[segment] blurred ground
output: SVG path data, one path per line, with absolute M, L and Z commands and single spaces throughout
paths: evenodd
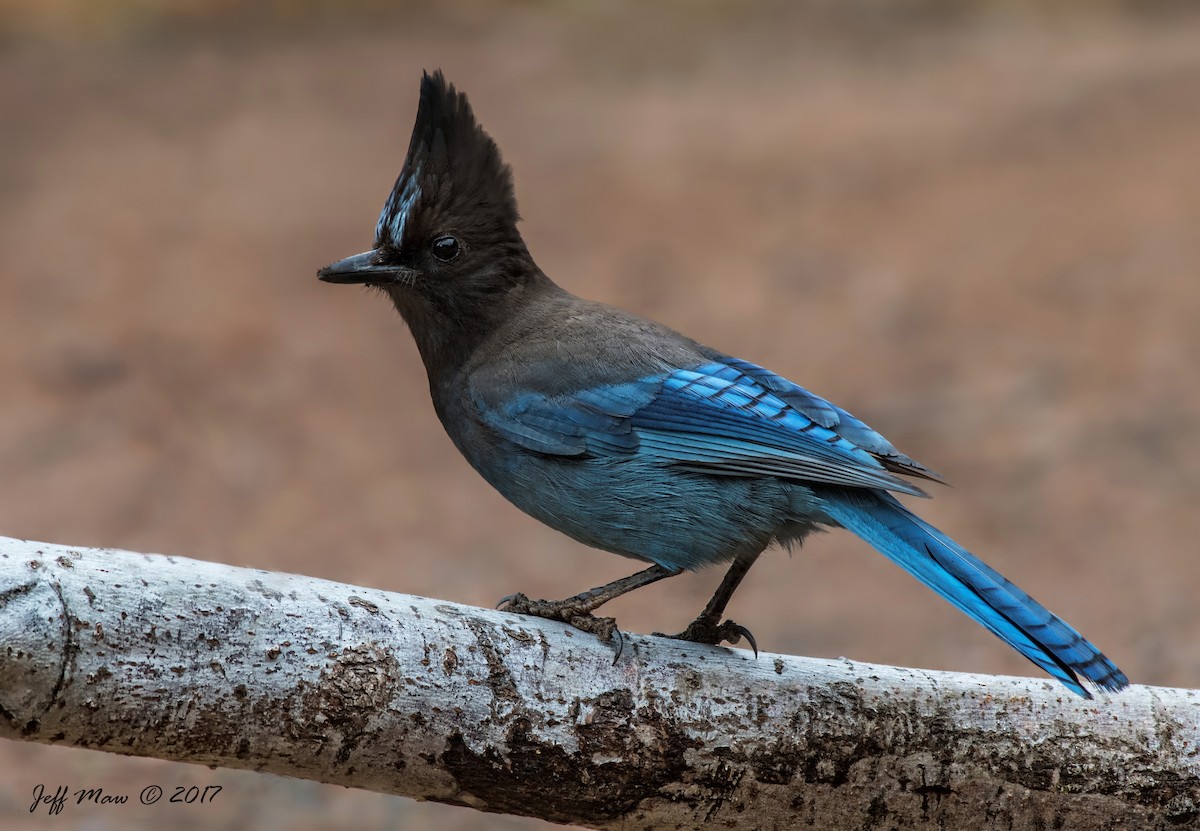
M 0 7 L 0 534 L 176 553 L 487 605 L 513 590 L 557 598 L 630 572 L 630 562 L 584 549 L 516 512 L 458 458 L 429 406 L 422 367 L 398 316 L 378 297 L 317 282 L 316 267 L 365 248 L 408 141 L 420 69 L 440 67 L 464 90 L 514 167 L 528 244 L 545 270 L 568 288 L 660 319 L 724 350 L 764 364 L 851 409 L 955 484 L 921 510 L 1081 629 L 1140 683 L 1199 687 L 1200 485 L 1200 18 L 1177 11 L 1086 13 L 1075 3 L 1051 16 L 1002 2 L 947 16 L 950 4 L 753 5 L 526 4 L 340 13 L 312 3 L 247 13 L 235 2 L 165 19 L 148 3 L 121 3 L 113 16 Z M 730 609 L 767 650 L 969 671 L 1033 674 L 1033 668 L 852 537 L 822 536 L 793 558 L 774 553 L 753 570 Z M 31 745 L 0 745 L 0 825 L 40 829 L 48 818 L 27 813 L 36 783 L 139 790 L 147 784 L 225 784 L 215 806 L 73 808 L 54 820 L 62 827 L 293 828 L 535 828 L 533 823 L 275 778 Z M 669 580 L 612 605 L 624 628 L 642 632 L 685 625 L 720 578 L 715 572 Z

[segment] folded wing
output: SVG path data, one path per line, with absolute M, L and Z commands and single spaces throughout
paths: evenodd
M 506 439 L 534 452 L 567 456 L 621 453 L 644 453 L 689 470 L 720 476 L 772 476 L 799 481 L 885 489 L 920 496 L 924 492 L 894 474 L 901 473 L 936 479 L 936 475 L 897 451 L 886 439 L 843 410 L 764 369 L 735 359 L 725 359 L 618 384 L 603 385 L 556 396 L 525 391 L 499 404 L 489 403 L 487 396 L 477 395 L 474 401 L 484 421 Z

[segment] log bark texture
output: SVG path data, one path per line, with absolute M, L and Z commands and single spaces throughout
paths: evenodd
M 0 539 L 0 733 L 3 737 L 220 766 L 246 768 L 600 829 L 862 829 L 866 828 L 1089 829 L 1187 828 L 1200 826 L 1200 691 L 1135 686 L 1118 695 L 1083 701 L 1048 679 L 967 675 L 745 652 L 628 634 L 617 660 L 613 646 L 554 622 L 302 577 L 165 556 Z

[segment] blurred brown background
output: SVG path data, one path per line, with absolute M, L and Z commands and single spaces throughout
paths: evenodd
M 465 91 L 514 168 L 527 241 L 542 267 L 569 289 L 650 315 L 724 350 L 769 366 L 852 410 L 955 484 L 921 510 L 1080 629 L 1141 683 L 1200 687 L 1200 376 L 1200 19 L 1178 4 L 1039 3 L 612 3 L 392 4 L 77 2 L 0 4 L 0 534 L 52 541 L 175 553 L 486 605 L 515 590 L 556 598 L 631 572 L 632 563 L 576 545 L 511 508 L 461 461 L 435 419 L 418 356 L 399 318 L 380 297 L 317 282 L 317 267 L 365 248 L 408 141 L 421 69 L 441 67 Z M 751 574 L 730 609 L 767 650 L 977 672 L 1034 674 L 1034 668 L 854 538 L 840 533 L 815 539 L 798 555 L 771 554 Z M 533 829 L 536 823 L 264 776 L 12 743 L 0 745 L 0 825 L 41 829 L 49 818 L 28 811 L 36 783 L 136 792 L 148 784 L 224 784 L 214 806 L 66 807 L 58 827 Z M 612 605 L 623 626 L 638 632 L 682 627 L 720 579 L 714 572 L 661 583 Z

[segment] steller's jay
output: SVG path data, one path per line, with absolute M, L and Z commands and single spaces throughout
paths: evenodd
M 482 477 L 521 510 L 583 543 L 652 564 L 631 576 L 561 601 L 534 601 L 518 593 L 501 602 L 514 611 L 562 620 L 609 639 L 616 624 L 590 614 L 609 599 L 669 576 L 722 562 L 732 565 L 701 615 L 678 637 L 714 644 L 750 633 L 722 616 L 729 598 L 762 551 L 774 541 L 789 547 L 825 525 L 852 531 L 1073 691 L 1090 699 L 1089 686 L 1115 692 L 1129 685 L 1126 676 L 1078 632 L 954 541 L 907 510 L 892 494 L 926 495 L 901 475 L 940 482 L 936 474 L 895 449 L 884 437 L 847 412 L 767 369 L 716 351 L 657 323 L 606 305 L 576 297 L 555 284 L 537 267 L 520 235 L 511 175 L 494 142 L 477 123 L 467 100 L 437 72 L 423 75 L 417 117 L 403 168 L 378 220 L 373 249 L 334 263 L 318 273 L 325 282 L 366 284 L 387 294 L 411 330 L 427 371 L 434 409 L 455 445 Z

